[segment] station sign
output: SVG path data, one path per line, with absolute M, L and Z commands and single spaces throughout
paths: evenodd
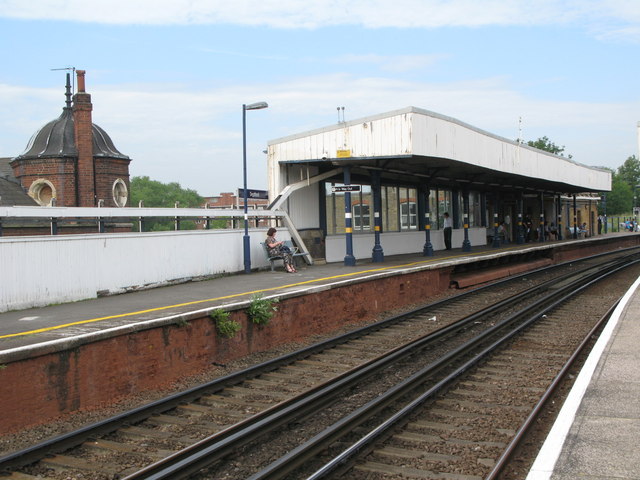
M 342 192 L 359 192 L 362 186 L 358 185 L 343 185 L 341 186 L 332 186 L 332 191 L 333 193 Z
M 268 191 L 264 190 L 257 190 L 247 189 L 247 198 L 254 199 L 268 199 Z M 239 187 L 238 192 L 238 198 L 244 198 L 244 189 Z
M 351 150 L 347 149 L 343 149 L 341 150 L 337 150 L 336 154 L 337 158 L 347 158 L 351 157 Z

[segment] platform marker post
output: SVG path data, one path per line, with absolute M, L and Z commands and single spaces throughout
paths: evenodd
M 381 219 L 380 212 L 382 208 L 381 189 L 380 173 L 377 170 L 372 173 L 372 188 L 374 212 L 374 247 L 372 251 L 372 262 L 377 263 L 384 261 L 384 253 L 380 242 L 381 224 Z
M 431 228 L 430 215 L 430 190 L 429 186 L 425 186 L 425 196 L 424 194 L 425 202 L 424 227 L 425 229 L 425 243 L 423 249 L 423 256 L 433 256 L 434 254 L 433 247 L 431 242 L 430 233 Z
M 471 252 L 471 244 L 469 240 L 469 232 L 468 234 L 469 226 L 469 220 L 468 222 L 469 214 L 468 215 L 469 207 L 469 200 L 468 191 L 463 192 L 463 206 L 464 210 L 463 215 L 463 220 L 464 238 L 462 246 L 462 252 Z
M 356 262 L 353 253 L 353 235 L 351 205 L 351 195 L 350 191 L 345 191 L 345 230 L 346 252 L 344 259 L 344 266 L 355 266 Z M 351 185 L 350 174 L 350 167 L 346 166 L 344 168 L 344 185 Z
M 501 245 L 498 233 L 498 225 L 499 227 L 498 220 L 498 212 L 494 213 L 494 233 L 492 247 L 495 248 L 499 248 Z

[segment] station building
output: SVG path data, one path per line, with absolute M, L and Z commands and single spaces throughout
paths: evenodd
M 486 245 L 502 223 L 507 234 L 503 241 L 520 242 L 545 240 L 545 225 L 556 227 L 561 239 L 577 233 L 576 227 L 585 224 L 588 234 L 597 234 L 599 193 L 611 191 L 611 175 L 609 171 L 583 165 L 569 158 L 552 154 L 490 133 L 455 119 L 416 107 L 407 108 L 372 116 L 270 141 L 268 145 L 268 177 L 271 207 L 286 210 L 312 256 L 334 262 L 344 260 L 347 266 L 360 257 L 381 261 L 385 255 L 422 252 L 427 256 L 444 247 L 443 230 L 444 212 L 449 213 L 453 223 L 453 247 L 469 251 L 475 245 Z M 526 224 L 531 226 L 530 234 L 526 234 Z

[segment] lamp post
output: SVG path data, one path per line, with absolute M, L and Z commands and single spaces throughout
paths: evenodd
M 249 274 L 251 270 L 250 239 L 248 231 L 248 205 L 247 200 L 248 196 L 247 187 L 247 173 L 246 150 L 246 110 L 255 110 L 267 108 L 268 104 L 265 102 L 257 102 L 247 105 L 243 103 L 242 110 L 243 138 L 243 180 L 244 220 L 243 253 L 244 251 L 244 263 L 245 273 Z

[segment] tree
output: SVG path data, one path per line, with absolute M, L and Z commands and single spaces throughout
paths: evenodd
M 633 204 L 633 195 L 634 193 L 630 185 L 619 174 L 613 173 L 612 176 L 612 191 L 607 193 L 606 194 L 606 203 L 607 215 L 617 215 L 629 213 Z
M 201 207 L 204 203 L 204 199 L 194 190 L 181 188 L 180 184 L 176 182 L 165 184 L 158 181 L 152 180 L 148 176 L 134 177 L 130 181 L 132 206 L 138 206 L 141 200 L 145 207 L 158 207 L 173 208 L 178 201 L 181 208 L 196 208 Z M 173 221 L 169 220 L 145 223 L 145 230 L 157 231 L 162 230 L 171 230 L 175 227 Z M 183 221 L 180 226 L 180 230 L 187 230 L 196 228 L 194 221 Z
M 622 166 L 619 167 L 617 172 L 618 176 L 628 184 L 631 189 L 633 189 L 640 184 L 640 161 L 633 155 L 628 157 Z
M 560 147 L 551 142 L 547 136 L 544 136 L 535 141 L 528 141 L 526 144 L 532 147 L 552 153 L 557 155 L 564 156 L 565 146 Z M 568 155 L 568 158 L 572 158 L 572 155 Z

